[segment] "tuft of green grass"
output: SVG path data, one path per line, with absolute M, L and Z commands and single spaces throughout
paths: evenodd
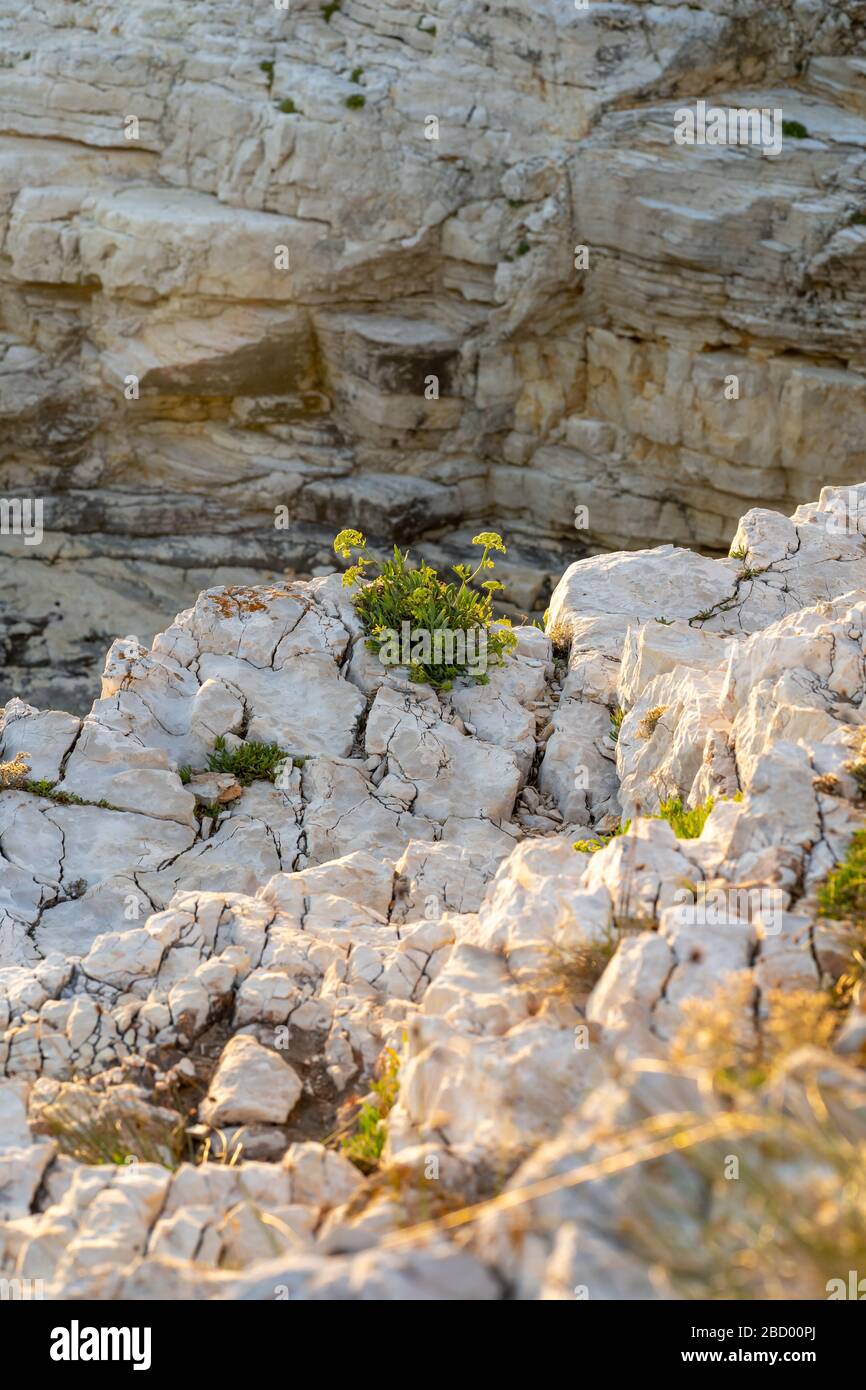
M 380 1061 L 380 1075 L 371 1088 L 377 1098 L 375 1102 L 367 1102 L 362 1106 L 356 1121 L 355 1133 L 343 1139 L 341 1147 L 344 1155 L 365 1173 L 370 1173 L 378 1169 L 387 1136 L 386 1118 L 396 1101 L 399 1089 L 400 1057 L 394 1049 L 386 1048 Z
M 518 245 L 515 250 L 515 255 L 519 257 L 524 256 L 530 252 L 531 246 L 527 241 L 523 240 Z
M 213 753 L 208 756 L 208 771 L 232 774 L 242 786 L 249 786 L 253 781 L 260 780 L 274 781 L 279 765 L 291 756 L 287 751 L 276 744 L 253 741 L 243 742 L 237 748 L 229 749 L 223 736 L 218 736 L 215 741 Z M 301 766 L 301 760 L 295 759 L 295 764 Z
M 706 802 L 692 809 L 684 807 L 681 798 L 677 797 L 661 802 L 657 813 L 643 817 L 647 819 L 660 819 L 668 822 L 679 839 L 694 839 L 699 838 L 715 802 L 713 797 L 708 798 Z M 633 822 L 628 819 L 613 831 L 602 833 L 594 837 L 576 841 L 573 846 L 575 850 L 588 853 L 594 853 L 603 848 L 615 838 L 626 833 Z M 742 800 L 742 793 L 738 791 L 733 798 L 734 802 Z
M 348 109 L 360 109 L 364 107 L 366 103 L 366 98 L 363 94 L 359 93 L 350 95 L 346 100 L 345 104 Z
M 274 74 L 275 65 L 273 61 L 267 60 L 263 60 L 259 65 L 260 70 L 266 74 L 268 78 L 268 83 L 269 87 L 272 85 Z
M 619 734 L 625 714 L 625 710 L 618 706 L 611 712 L 610 721 L 610 727 L 609 736 L 615 744 L 618 740 Z
M 748 553 L 748 548 L 745 544 L 729 551 L 729 559 L 745 560 Z
M 330 0 L 327 4 L 320 6 L 321 13 L 325 22 L 329 23 L 334 13 L 339 12 L 341 7 L 341 0 Z
M 192 775 L 192 769 L 190 765 L 184 765 L 179 768 L 178 773 L 181 783 L 185 785 L 191 781 Z
M 364 72 L 364 68 L 359 66 L 353 69 L 350 75 L 350 80 L 354 83 L 359 83 L 360 79 Z
M 823 916 L 834 919 L 866 918 L 866 829 L 854 833 L 844 860 L 830 873 L 818 892 L 819 911 Z
M 804 139 L 809 138 L 809 133 L 805 125 L 798 121 L 794 120 L 783 120 L 782 125 L 782 129 L 783 135 L 798 139 Z
M 284 114 L 295 114 L 297 111 L 294 101 L 290 98 L 286 98 L 279 103 L 278 110 Z
M 501 665 L 504 655 L 515 647 L 518 639 L 507 624 L 493 629 L 492 593 L 502 587 L 498 580 L 486 579 L 481 584 L 484 594 L 470 586 L 480 572 L 494 569 L 491 552 L 505 553 L 506 548 L 497 533 L 482 532 L 471 540 L 484 551 L 474 570 L 462 563 L 453 567 L 461 585 L 443 581 L 432 567 L 423 563 L 415 569 L 409 567 L 409 555 L 395 546 L 392 558 L 380 564 L 368 550 L 365 537 L 357 530 L 342 530 L 334 540 L 334 551 L 345 560 L 351 560 L 353 551 L 359 552 L 356 560 L 344 574 L 343 583 L 349 588 L 363 581 L 367 568 L 378 567 L 380 574 L 362 587 L 352 600 L 369 638 L 367 646 L 385 661 L 384 652 L 401 634 L 404 621 L 412 630 L 430 636 L 430 660 L 411 660 L 409 666 L 410 680 L 445 690 L 450 689 L 455 678 L 467 674 L 477 683 L 488 683 L 489 676 L 472 672 L 467 662 L 456 661 L 456 634 L 475 634 L 475 641 L 484 640 L 487 665 Z M 444 659 L 436 661 L 435 634 L 442 634 L 440 655 Z

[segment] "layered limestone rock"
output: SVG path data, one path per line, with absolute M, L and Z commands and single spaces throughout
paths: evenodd
M 725 1222 L 725 1204 L 706 1164 L 731 1155 L 731 1109 L 692 1071 L 672 1067 L 693 1010 L 729 989 L 727 1031 L 748 1046 L 777 1035 L 787 998 L 797 1008 L 846 970 L 845 941 L 818 913 L 816 892 L 863 822 L 862 748 L 866 721 L 866 484 L 783 515 L 756 508 L 741 518 L 729 560 L 669 547 L 583 559 L 564 573 L 552 601 L 550 634 L 528 626 L 489 683 L 438 692 L 373 659 L 340 578 L 208 590 L 147 648 L 123 638 L 108 652 L 101 696 L 84 719 L 10 700 L 0 720 L 0 1184 L 0 1270 L 62 1297 L 459 1298 L 678 1297 L 677 1252 L 704 1248 L 708 1220 Z M 853 1008 L 836 1047 L 793 1052 L 759 1097 L 734 1150 L 797 1206 L 827 1180 L 826 1155 L 790 1161 L 783 1144 L 754 1156 L 759 1121 L 778 1123 L 820 1094 L 829 1124 L 863 1142 L 862 1014 Z M 273 781 L 204 770 L 218 738 L 225 751 L 276 742 L 284 752 Z M 354 1163 L 344 1147 L 364 1099 L 385 1125 L 383 1154 Z M 654 813 L 672 797 L 695 809 L 715 800 L 700 834 L 687 839 Z M 815 1295 L 805 1270 L 781 1275 L 786 1297 Z M 625 815 L 631 824 L 593 853 L 590 841 Z M 661 1256 L 648 1237 L 659 1211 L 669 1212 Z M 481 1201 L 462 1231 L 446 1213 Z M 687 1140 L 656 1147 L 678 1116 Z M 691 1162 L 688 1136 L 697 1125 L 705 1163 Z
M 495 518 L 510 544 L 507 601 L 520 613 L 540 611 L 564 564 L 589 550 L 663 542 L 720 550 L 745 506 L 789 508 L 823 484 L 855 482 L 863 474 L 863 311 L 866 10 L 860 0 L 795 0 L 781 7 L 750 0 L 572 5 L 516 0 L 506 9 L 477 0 L 260 4 L 167 7 L 151 1 L 20 4 L 0 1 L 0 497 L 44 502 L 41 544 L 3 528 L 1 567 L 3 694 L 86 711 L 105 645 L 118 630 L 149 640 L 167 612 L 188 605 L 202 588 L 322 569 L 333 530 L 351 523 L 380 538 L 422 539 L 430 557 L 451 559 L 476 518 Z M 675 111 L 700 99 L 725 108 L 771 107 L 790 124 L 776 156 L 754 146 L 676 145 Z

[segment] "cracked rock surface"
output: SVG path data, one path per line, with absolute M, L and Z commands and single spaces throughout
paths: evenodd
M 341 578 L 208 590 L 147 648 L 127 637 L 112 644 L 99 697 L 84 719 L 10 700 L 0 718 L 0 763 L 25 753 L 42 787 L 0 790 L 0 1270 L 43 1280 L 53 1298 L 559 1299 L 588 1284 L 597 1298 L 675 1297 L 636 1235 L 633 1216 L 677 1193 L 676 1239 L 696 1241 L 706 1214 L 706 1177 L 677 1154 L 574 1184 L 568 1174 L 612 1159 L 628 1127 L 679 1108 L 713 1123 L 719 1103 L 687 1078 L 661 1071 L 690 1009 L 727 981 L 737 985 L 732 1027 L 748 1039 L 772 1026 L 778 998 L 817 988 L 838 966 L 839 944 L 816 910 L 816 891 L 863 822 L 862 788 L 853 770 L 866 724 L 866 484 L 861 484 L 849 534 L 837 537 L 835 489 L 788 517 L 758 508 L 744 515 L 733 542 L 740 559 L 715 560 L 670 547 L 576 562 L 556 586 L 547 635 L 529 626 L 489 683 L 436 692 L 372 661 Z M 386 1048 L 400 1059 L 379 1169 L 353 1163 L 339 1140 L 352 1131 Z M 202 772 L 218 737 L 230 751 L 251 742 L 277 742 L 286 753 L 273 782 Z M 862 1072 L 841 1048 L 822 1055 L 821 1085 L 859 1115 L 866 1102 Z M 694 806 L 716 799 L 699 837 L 681 838 L 654 812 L 672 796 Z M 721 920 L 703 921 L 693 908 L 699 892 L 754 895 Z M 632 824 L 593 854 L 573 843 L 610 828 L 623 813 Z M 791 1057 L 786 1096 L 806 1085 L 807 1059 Z M 448 1227 L 449 1210 L 485 1203 L 466 1227 Z

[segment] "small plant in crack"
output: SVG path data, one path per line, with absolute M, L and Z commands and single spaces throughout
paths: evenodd
M 273 61 L 269 60 L 263 60 L 259 65 L 260 70 L 266 74 L 268 81 L 268 85 L 269 91 L 272 86 L 274 78 L 274 73 L 275 65 Z
M 694 808 L 685 807 L 678 796 L 661 802 L 658 812 L 644 817 L 646 819 L 667 821 L 679 839 L 694 839 L 699 838 L 716 801 L 712 796 L 706 802 Z M 612 831 L 602 833 L 595 837 L 579 840 L 574 843 L 574 849 L 587 853 L 594 853 L 604 848 L 614 839 L 626 833 L 633 822 L 628 818 Z M 737 792 L 731 800 L 738 802 L 742 800 L 742 792 Z
M 178 770 L 178 775 L 182 784 L 186 785 L 192 780 L 193 771 L 190 765 L 183 765 Z
M 653 620 L 657 623 L 661 625 L 673 625 L 673 620 L 670 620 L 663 616 L 658 616 Z
M 866 929 L 866 829 L 856 832 L 852 838 L 845 857 L 828 876 L 819 889 L 818 898 L 819 911 L 823 916 L 834 919 L 853 919 L 859 921 Z
M 221 803 L 217 802 L 208 803 L 198 802 L 194 809 L 194 814 L 198 820 L 202 820 L 208 818 L 217 822 L 226 808 Z
M 284 114 L 297 114 L 297 109 L 295 103 L 291 98 L 284 98 L 278 105 L 278 110 Z
M 366 537 L 356 530 L 344 530 L 334 539 L 334 551 L 347 561 L 358 555 L 342 577 L 346 587 L 361 585 L 352 602 L 368 636 L 367 648 L 377 653 L 383 665 L 408 665 L 410 680 L 448 691 L 457 677 L 465 676 L 480 684 L 488 683 L 487 667 L 502 664 L 505 655 L 516 647 L 518 638 L 505 619 L 495 625 L 491 594 L 503 586 L 491 577 L 481 582 L 482 593 L 471 585 L 480 573 L 494 569 L 491 552 L 506 552 L 500 536 L 486 531 L 474 537 L 471 544 L 482 547 L 482 555 L 474 570 L 464 563 L 452 567 L 461 582 L 444 581 L 433 567 L 423 563 L 412 569 L 408 555 L 395 546 L 392 557 L 381 564 L 367 549 Z M 379 575 L 364 584 L 367 569 L 379 567 Z
M 394 1048 L 385 1048 L 379 1063 L 379 1076 L 370 1089 L 375 1099 L 363 1104 L 356 1120 L 355 1132 L 342 1140 L 341 1148 L 346 1157 L 365 1173 L 370 1173 L 378 1169 L 387 1136 L 386 1118 L 396 1101 L 399 1089 L 400 1058 Z
M 620 731 L 625 715 L 625 710 L 618 706 L 611 711 L 609 736 L 612 742 L 617 743 Z
M 213 753 L 208 756 L 208 772 L 232 774 L 242 786 L 249 786 L 253 781 L 262 780 L 273 782 L 282 764 L 292 755 L 277 744 L 252 741 L 246 741 L 233 748 L 228 748 L 224 737 L 219 735 L 215 741 Z M 303 759 L 295 758 L 293 762 L 295 766 L 303 765 Z
M 319 7 L 325 23 L 330 23 L 332 16 L 340 11 L 342 0 L 331 0 L 326 4 Z
M 748 554 L 748 548 L 745 544 L 729 550 L 729 558 L 739 560 L 745 560 Z
M 366 97 L 360 93 L 349 95 L 345 103 L 347 108 L 352 110 L 356 109 L 360 109 L 364 107 L 366 103 Z
M 805 139 L 809 138 L 809 133 L 807 128 L 803 123 L 796 120 L 788 119 L 782 121 L 782 131 L 783 135 L 796 139 Z

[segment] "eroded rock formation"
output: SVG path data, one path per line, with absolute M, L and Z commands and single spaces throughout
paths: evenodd
M 858 0 L 700 0 L 572 6 L 568 0 L 438 0 L 257 3 L 115 3 L 0 0 L 0 494 L 45 499 L 45 540 L 37 547 L 3 536 L 3 693 L 86 711 L 104 648 L 118 630 L 149 640 L 164 618 L 210 585 L 322 570 L 334 528 L 356 523 L 376 537 L 422 538 L 431 557 L 449 557 L 476 517 L 500 527 L 509 542 L 508 601 L 520 612 L 540 611 L 565 563 L 590 549 L 671 542 L 719 551 L 746 506 L 792 507 L 827 483 L 855 482 L 864 473 L 863 311 L 866 6 Z M 723 105 L 776 107 L 801 130 L 772 158 L 758 148 L 675 146 L 674 110 L 702 97 Z M 275 529 L 275 508 L 287 508 L 288 529 Z M 739 378 L 739 399 L 724 397 L 729 377 Z M 575 531 L 574 507 L 587 508 L 586 526 Z M 588 266 L 576 269 L 575 247 L 587 247 Z
M 726 1039 L 758 1039 L 775 1029 L 786 999 L 799 1002 L 845 970 L 844 937 L 818 913 L 815 894 L 862 824 L 866 617 L 866 483 L 845 496 L 849 533 L 839 535 L 839 494 L 831 489 L 790 517 L 756 508 L 741 519 L 729 560 L 669 547 L 583 559 L 565 572 L 552 599 L 549 637 L 529 626 L 487 686 L 417 687 L 372 657 L 338 576 L 259 587 L 210 588 L 146 649 L 129 638 L 112 645 L 100 696 L 85 719 L 11 700 L 0 720 L 0 762 L 10 768 L 0 805 L 0 1269 L 66 1297 L 469 1298 L 675 1297 L 677 1252 L 707 1251 L 714 1222 L 726 1223 L 718 1172 L 688 1161 L 688 1142 L 646 1154 L 673 1114 L 730 1155 L 731 1110 L 694 1073 L 668 1070 L 690 1008 L 731 987 Z M 823 1124 L 863 1140 L 862 1018 L 855 1002 L 834 1047 L 793 1052 L 757 1106 L 784 1118 L 821 1093 Z M 365 1178 L 339 1146 L 347 1098 L 368 1089 L 385 1048 L 400 1058 L 381 1172 Z M 825 1155 L 789 1160 L 777 1137 L 760 1170 L 786 1208 L 812 1210 L 829 1178 Z M 274 783 L 201 771 L 218 738 L 229 751 L 251 741 L 278 742 L 287 752 Z M 238 1163 L 192 1162 L 173 1146 L 193 1111 L 218 1155 L 245 1145 Z M 807 1265 L 768 1262 L 764 1285 L 791 1297 L 822 1296 Z M 671 796 L 697 808 L 716 799 L 700 835 L 687 839 L 652 814 Z M 632 825 L 594 853 L 573 842 L 614 827 L 623 809 Z M 694 908 L 709 893 L 746 906 L 703 918 Z M 448 1227 L 449 1211 L 486 1201 L 467 1225 Z M 664 1246 L 649 1238 L 662 1212 Z

